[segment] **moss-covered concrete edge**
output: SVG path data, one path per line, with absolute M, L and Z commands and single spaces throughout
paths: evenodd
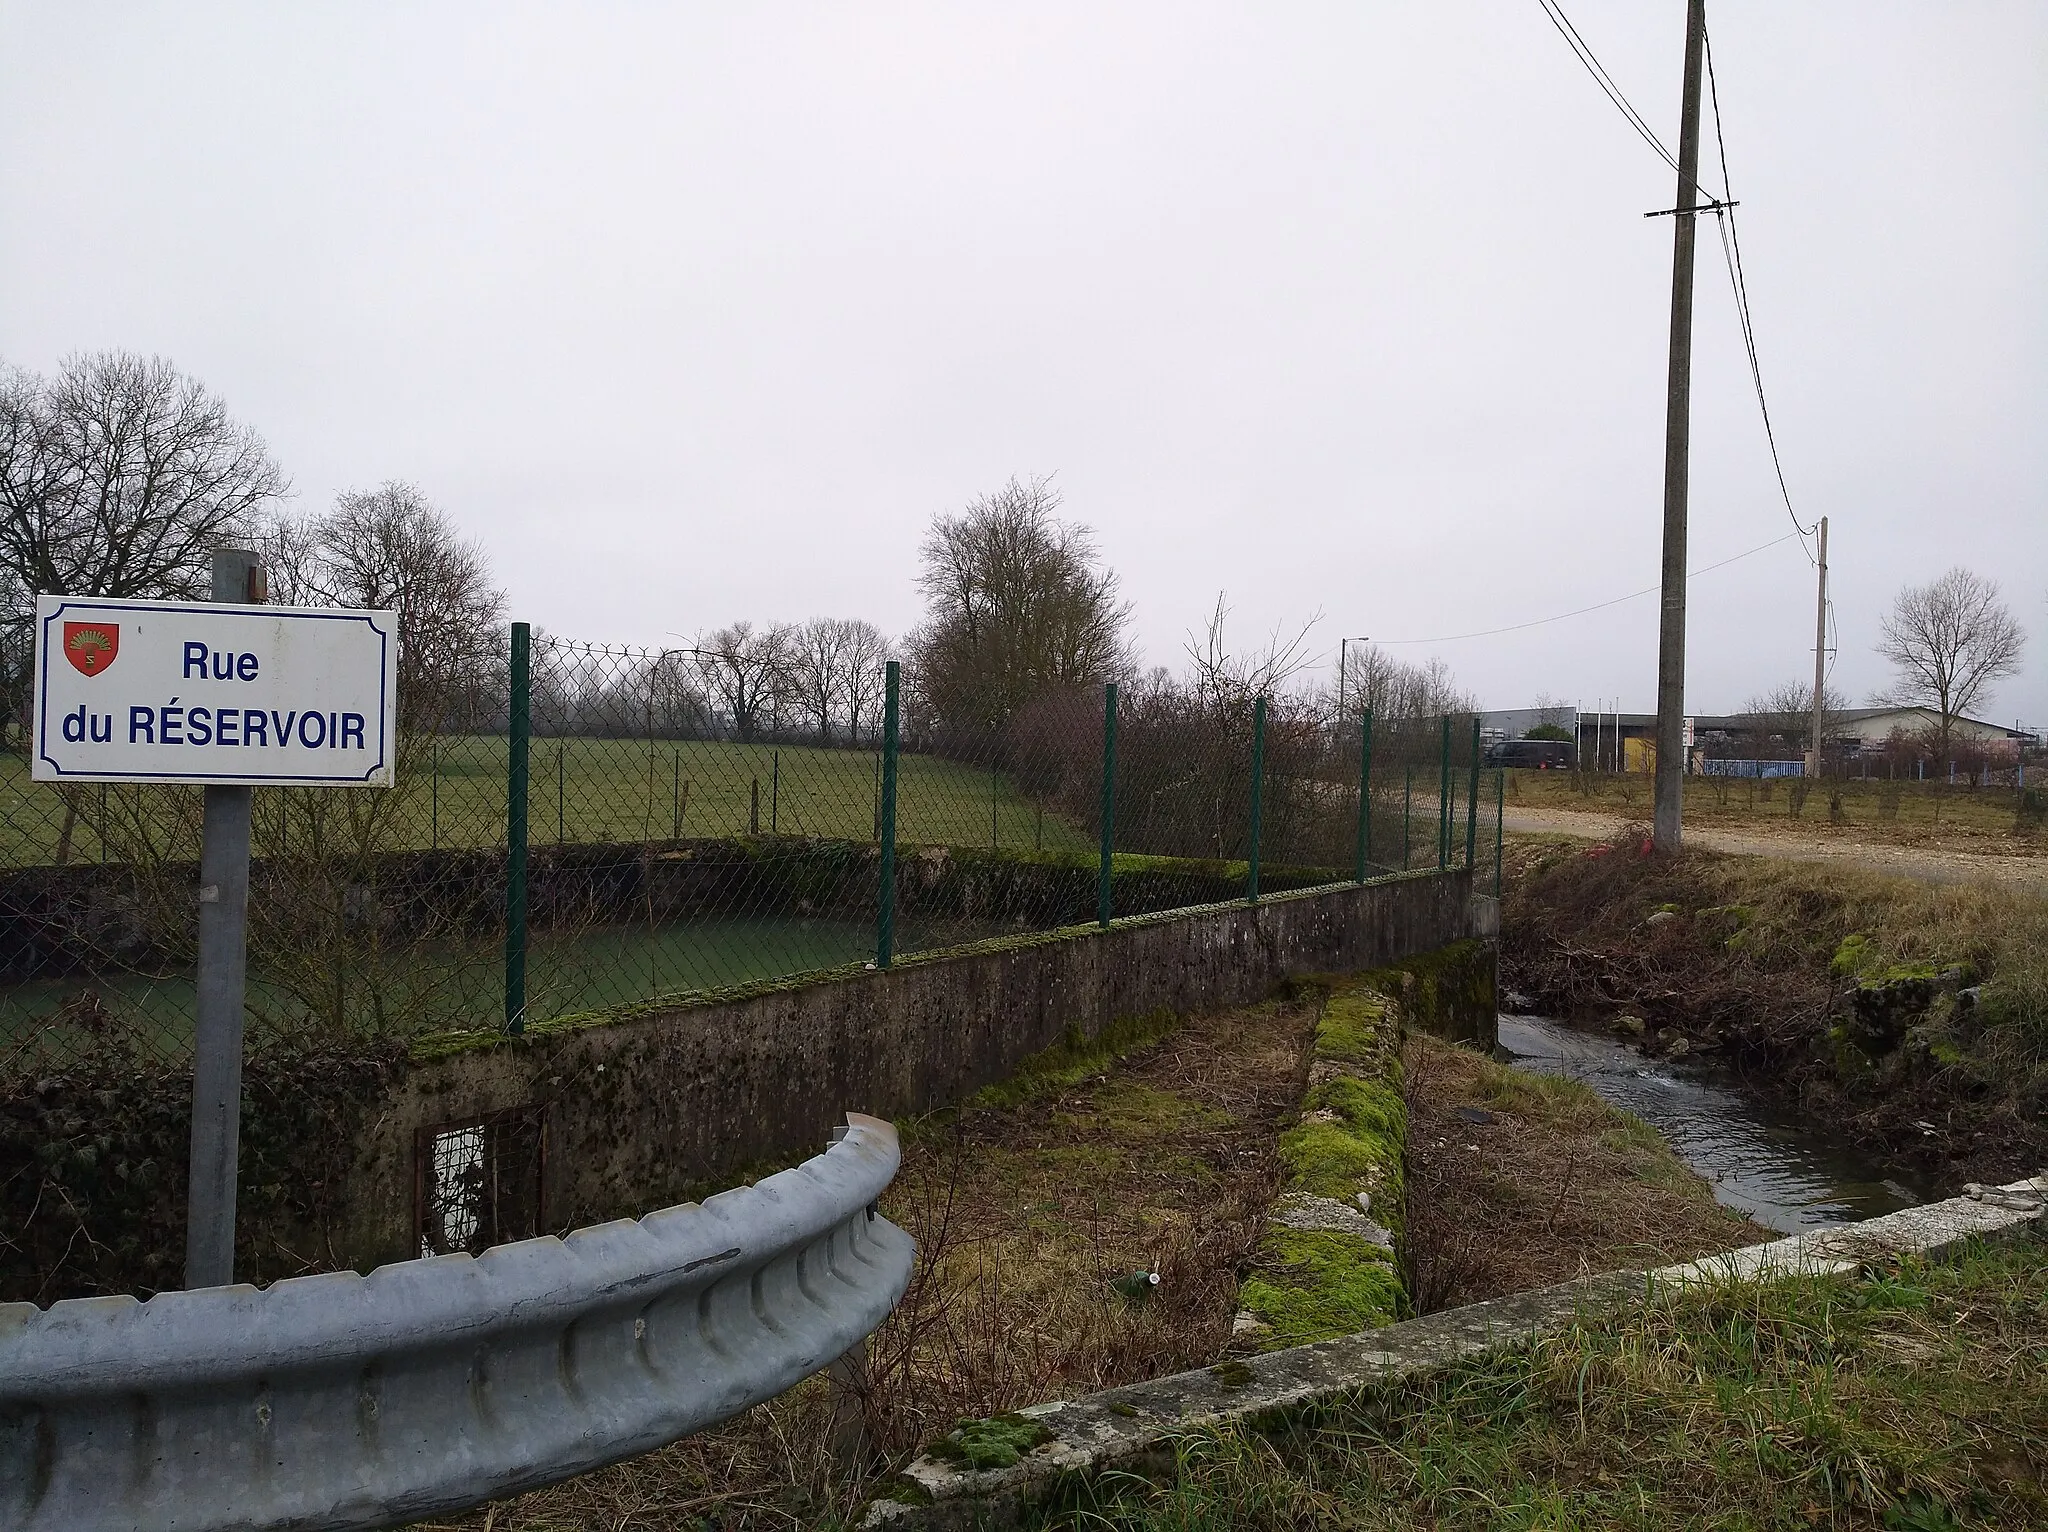
M 1285 1177 L 1282 1194 L 1240 1290 L 1239 1345 L 1254 1352 L 1278 1350 L 1386 1326 L 1403 1316 L 1410 1304 L 1396 1253 L 1401 1235 L 1406 1119 L 1399 1058 L 1404 1017 L 1385 973 L 1334 981 L 1328 990 L 1318 1019 L 1300 1120 L 1279 1142 Z
M 1471 1044 L 1488 1051 L 1497 1043 L 1498 999 L 1498 951 L 1494 942 L 1473 936 L 1361 976 L 1362 983 L 1399 998 L 1404 1024 L 1448 1041 Z

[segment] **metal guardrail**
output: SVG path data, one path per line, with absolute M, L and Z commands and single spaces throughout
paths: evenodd
M 31 1532 L 103 1529 L 365 1529 L 391 1526 L 556 1481 L 669 1443 L 776 1395 L 850 1351 L 889 1314 L 910 1280 L 914 1243 L 874 1210 L 900 1159 L 893 1127 L 855 1113 L 827 1153 L 757 1184 L 645 1216 L 467 1254 L 287 1280 L 263 1290 L 242 1286 L 33 1305 L 0 1303 L 0 1527 Z

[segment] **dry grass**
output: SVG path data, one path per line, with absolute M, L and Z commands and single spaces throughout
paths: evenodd
M 2048 1346 L 2048 1250 L 2035 1240 L 1872 1268 L 1846 1281 L 1810 1279 L 1672 1294 L 1520 1349 L 1477 1358 L 1403 1386 L 1375 1389 L 1326 1410 L 1182 1440 L 1172 1475 L 1109 1474 L 1025 1525 L 1089 1525 L 1105 1532 L 1221 1532 L 1225 1529 L 1636 1529 L 1699 1528 L 1932 1532 L 2048 1526 Z
M 439 1525 L 469 1532 L 638 1532 L 831 1524 L 922 1444 L 966 1418 L 1206 1364 L 1227 1345 L 1240 1269 L 1257 1241 L 1279 1178 L 1274 1144 L 1300 1103 L 1313 1008 L 1280 1004 L 1185 1022 L 1160 1039 L 1130 1038 L 1131 1052 L 1057 1050 L 966 1108 L 904 1125 L 905 1162 L 883 1211 L 919 1239 L 920 1263 L 907 1298 L 869 1343 L 865 1380 L 843 1393 L 818 1378 L 724 1426 L 639 1459 Z M 1146 1302 L 1129 1301 L 1111 1283 L 1142 1267 L 1162 1277 Z
M 1628 831 L 1604 848 L 1562 841 L 1513 842 L 1502 950 L 1504 982 L 1535 997 L 1553 1014 L 1600 1017 L 1625 1009 L 1645 1016 L 1652 1032 L 1673 1027 L 1695 1046 L 1720 1047 L 1751 1072 L 1754 1083 L 1828 1116 L 1870 1146 L 1909 1157 L 1959 1183 L 2033 1173 L 2048 1150 L 2048 899 L 1991 884 L 1925 884 L 1846 867 L 1688 851 L 1675 858 L 1638 856 L 1641 832 Z M 1875 1061 L 1862 1060 L 1830 1037 L 1858 977 L 1831 969 L 1852 934 L 1865 938 L 1858 972 L 1866 976 L 1892 965 L 1967 965 L 1982 982 L 1973 1005 L 1934 1014 L 1913 1043 Z M 1660 909 L 1679 917 L 1650 924 Z
M 1424 1313 L 1603 1271 L 1674 1262 L 1762 1241 L 1769 1232 L 1716 1204 L 1709 1189 L 1644 1122 L 1611 1106 L 1582 1082 L 1522 1072 L 1425 1036 L 1406 1045 L 1404 1082 L 1408 1099 L 1408 1258 L 1411 1295 Z M 1476 1123 L 1459 1114 L 1461 1108 L 1493 1119 Z
M 1795 791 L 1796 779 L 1765 780 L 1689 777 L 1684 796 L 1687 819 L 1698 823 L 1765 830 L 1780 826 L 1872 843 L 2030 855 L 2048 855 L 2048 836 L 2036 819 L 2022 815 L 2019 793 L 2011 788 L 1975 788 L 1937 783 L 1823 780 L 1806 793 Z M 1509 806 L 1601 812 L 1629 817 L 1649 815 L 1651 779 L 1647 773 L 1509 772 L 1506 795 Z

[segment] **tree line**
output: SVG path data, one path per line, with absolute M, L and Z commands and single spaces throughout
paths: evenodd
M 1058 487 L 1039 477 L 1013 480 L 957 510 L 935 516 L 919 550 L 924 621 L 896 640 L 865 619 L 823 616 L 800 622 L 742 620 L 699 630 L 690 643 L 630 657 L 539 635 L 534 717 L 545 728 L 871 745 L 880 732 L 886 662 L 902 662 L 904 732 L 924 747 L 987 755 L 1054 700 L 1122 683 L 1133 709 L 1241 726 L 1256 696 L 1271 694 L 1276 717 L 1329 722 L 1371 708 L 1383 719 L 1471 708 L 1441 663 L 1409 667 L 1366 645 L 1350 653 L 1341 684 L 1303 687 L 1312 621 L 1244 650 L 1227 643 L 1222 598 L 1205 632 L 1188 636 L 1185 670 L 1141 669 L 1130 632 L 1132 612 L 1088 527 L 1062 517 Z M 26 719 L 34 597 L 40 594 L 198 600 L 208 594 L 210 552 L 227 544 L 260 550 L 274 602 L 396 609 L 400 618 L 401 732 L 415 736 L 503 726 L 506 684 L 505 597 L 484 550 L 417 486 L 398 481 L 343 493 L 324 511 L 289 510 L 290 481 L 257 433 L 234 417 L 220 397 L 164 359 L 113 350 L 68 357 L 53 376 L 0 364 L 0 637 L 10 717 Z

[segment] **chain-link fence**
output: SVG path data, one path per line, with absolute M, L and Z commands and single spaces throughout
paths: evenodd
M 405 712 L 394 787 L 380 791 L 266 788 L 256 794 L 249 932 L 250 1048 L 551 1023 L 965 943 L 1476 859 L 1490 875 L 1496 859 L 1496 773 L 1479 774 L 1471 718 L 1333 721 L 1290 698 L 1217 700 L 1167 686 L 1060 690 L 984 727 L 935 717 L 891 663 L 867 696 L 858 688 L 800 712 L 692 651 L 600 647 L 519 629 L 498 677 Z M 48 785 L 30 781 L 26 702 L 17 696 L 0 769 L 0 1077 L 24 1078 L 90 1055 L 172 1063 L 188 1057 L 193 1031 L 200 790 L 165 786 Z

